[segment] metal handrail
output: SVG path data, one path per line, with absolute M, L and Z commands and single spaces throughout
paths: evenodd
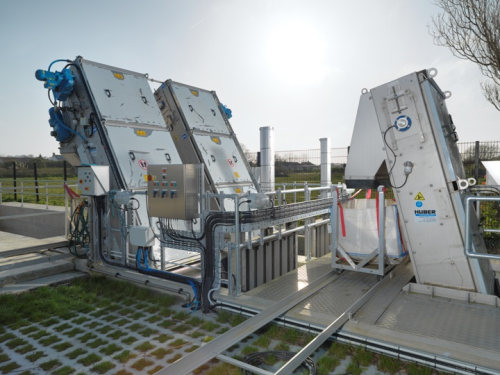
M 500 255 L 484 254 L 475 252 L 472 245 L 472 233 L 470 218 L 472 213 L 470 208 L 472 202 L 483 201 L 500 202 L 500 197 L 473 196 L 469 196 L 465 198 L 465 240 L 464 253 L 466 257 L 482 259 L 491 259 L 500 260 Z M 493 230 L 486 230 L 489 231 L 495 231 Z

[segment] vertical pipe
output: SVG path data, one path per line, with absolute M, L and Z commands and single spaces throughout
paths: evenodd
M 332 199 L 333 197 L 331 212 L 330 211 L 331 229 L 331 254 L 332 258 L 331 260 L 332 264 L 332 268 L 337 268 L 336 265 L 337 263 L 336 256 L 338 244 L 338 199 L 337 195 L 336 187 L 332 187 Z
M 275 168 L 274 145 L 274 127 L 261 127 L 260 130 L 261 168 L 260 172 L 261 174 L 261 188 L 263 192 L 267 192 L 274 191 L 275 187 L 274 185 L 275 181 Z
M 385 246 L 385 198 L 383 188 L 383 186 L 379 186 L 378 188 L 379 218 L 378 216 L 379 228 L 379 234 L 378 232 L 379 242 L 378 244 L 379 248 L 379 254 L 378 258 L 379 262 L 378 274 L 384 276 Z
M 68 182 L 67 181 L 67 165 L 66 160 L 63 161 L 64 177 L 64 183 Z
M 235 198 L 235 245 L 234 249 L 235 251 L 236 281 L 236 294 L 238 297 L 241 293 L 241 263 L 240 234 L 239 211 L 239 197 L 236 193 Z
M 480 143 L 481 142 L 477 141 L 475 143 L 475 163 L 474 178 L 477 180 L 475 181 L 479 181 L 479 159 Z
M 331 183 L 331 159 L 330 138 L 320 138 L 321 150 L 321 187 L 328 187 Z M 321 192 L 321 198 L 327 198 L 328 193 L 326 190 Z
M 36 203 L 39 203 L 39 195 L 38 182 L 37 167 L 36 162 L 32 165 L 34 165 L 34 174 L 36 190 Z
M 13 163 L 13 177 L 14 195 L 14 201 L 17 202 L 17 191 L 16 186 L 17 188 L 16 173 L 16 164 L 14 160 Z

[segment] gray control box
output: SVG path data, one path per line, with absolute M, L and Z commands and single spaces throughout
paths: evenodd
M 148 200 L 148 215 L 154 217 L 188 220 L 198 217 L 199 187 L 199 172 L 194 164 L 179 165 L 167 165 L 149 165 L 147 170 Z
M 82 166 L 78 167 L 78 188 L 81 190 L 81 194 L 87 196 L 99 196 L 106 195 L 109 190 L 109 166 L 96 166 L 92 165 L 90 166 Z

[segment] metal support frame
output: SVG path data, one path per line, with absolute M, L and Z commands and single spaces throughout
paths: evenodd
M 156 373 L 156 375 L 179 374 L 187 374 L 194 370 L 208 361 L 217 356 L 225 350 L 284 313 L 302 301 L 318 291 L 339 277 L 331 272 L 326 274 L 302 289 L 284 298 L 272 306 L 228 331 L 227 333 L 216 338 L 209 343 L 201 347 L 194 352 L 186 356 L 164 369 Z M 255 368 L 261 374 L 268 375 L 270 372 Z
M 332 268 L 340 270 L 349 270 L 366 273 L 375 274 L 382 276 L 390 269 L 394 267 L 394 265 L 386 267 L 385 264 L 385 219 L 386 215 L 385 204 L 385 194 L 383 190 L 383 186 L 378 186 L 378 193 L 379 202 L 378 211 L 378 247 L 370 253 L 363 257 L 360 261 L 355 261 L 342 247 L 339 243 L 338 236 L 339 204 L 338 194 L 333 194 L 333 200 L 334 200 L 332 216 Z M 366 267 L 369 262 L 378 256 L 378 269 Z M 348 264 L 341 264 L 336 256 L 337 250 Z

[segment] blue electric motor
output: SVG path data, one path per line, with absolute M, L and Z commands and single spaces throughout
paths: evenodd
M 45 82 L 44 87 L 47 89 L 51 89 L 53 93 L 56 100 L 61 101 L 65 101 L 71 94 L 73 90 L 74 78 L 69 69 L 64 69 L 60 72 L 52 72 L 44 70 L 37 70 L 35 74 L 36 79 L 40 80 Z
M 67 142 L 71 138 L 72 134 L 69 128 L 65 125 L 60 111 L 53 107 L 49 109 L 50 120 L 49 118 L 49 124 L 53 129 L 50 134 L 55 137 L 57 141 L 62 142 Z
M 227 108 L 227 106 L 226 106 L 221 103 L 220 105 L 222 110 L 226 116 L 228 120 L 229 119 L 232 117 L 232 113 L 231 109 Z

